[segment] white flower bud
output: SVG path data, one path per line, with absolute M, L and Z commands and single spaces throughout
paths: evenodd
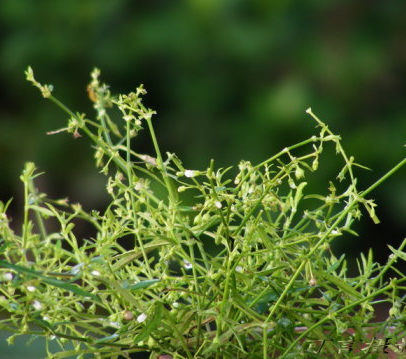
M 185 170 L 184 175 L 189 178 L 196 176 L 196 171 L 192 170 Z
M 147 316 L 145 313 L 141 313 L 137 318 L 137 322 L 140 323 L 144 322 L 146 320 Z
M 304 170 L 298 166 L 297 166 L 295 171 L 295 175 L 296 179 L 300 179 L 304 177 Z
M 32 303 L 32 307 L 33 306 L 35 310 L 41 310 L 42 308 L 42 304 L 37 300 L 36 300 Z
M 184 260 L 184 265 L 185 269 L 190 269 L 192 268 L 192 264 L 186 260 L 184 258 L 183 262 Z
M 7 272 L 3 274 L 3 276 L 4 280 L 9 281 L 11 281 L 13 278 L 13 274 L 9 272 Z
M 319 164 L 317 156 L 312 163 L 312 170 L 315 171 L 318 169 L 318 164 Z

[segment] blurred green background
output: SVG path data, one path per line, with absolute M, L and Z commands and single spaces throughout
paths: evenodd
M 95 65 L 102 70 L 102 80 L 110 84 L 114 93 L 132 91 L 142 82 L 148 91 L 146 104 L 157 111 L 155 126 L 163 151 L 177 152 L 187 168 L 205 168 L 213 157 L 218 166 L 236 165 L 242 159 L 258 162 L 287 146 L 314 134 L 314 123 L 304 111 L 310 106 L 342 139 L 348 153 L 355 156 L 357 162 L 372 168 L 371 172 L 357 171 L 360 188 L 365 188 L 405 156 L 406 130 L 406 1 L 312 0 L 303 2 L 251 0 L 189 0 L 179 1 L 155 0 L 142 1 L 62 0 L 1 0 L 0 8 L 0 200 L 14 199 L 11 211 L 16 225 L 21 209 L 22 186 L 18 178 L 26 160 L 32 161 L 47 174 L 39 179 L 39 188 L 53 197 L 69 197 L 72 202 L 80 201 L 87 208 L 103 208 L 105 178 L 95 172 L 92 150 L 83 138 L 75 139 L 65 134 L 48 136 L 44 133 L 66 126 L 67 118 L 57 107 L 41 98 L 39 93 L 24 79 L 23 71 L 31 64 L 39 81 L 55 85 L 54 95 L 74 110 L 94 114 L 86 93 L 90 72 Z M 374 246 L 377 259 L 384 261 L 388 254 L 386 244 L 397 245 L 406 235 L 406 170 L 404 169 L 371 195 L 377 200 L 381 224 L 375 226 L 367 216 L 355 228 L 361 237 L 344 239 L 337 251 L 346 251 L 351 255 Z M 342 164 L 329 157 L 325 172 L 320 173 L 320 191 L 326 191 L 330 173 L 327 169 Z M 139 137 L 139 152 L 151 152 L 146 135 Z M 30 358 L 41 358 L 31 353 Z

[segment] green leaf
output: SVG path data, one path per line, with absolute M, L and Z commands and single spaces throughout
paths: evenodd
M 396 249 L 389 245 L 388 244 L 389 249 L 398 257 L 406 261 L 406 252 L 401 251 Z
M 151 279 L 153 280 L 148 280 L 142 281 L 133 285 L 129 287 L 129 290 L 137 290 L 146 288 L 160 281 L 160 279 Z
M 1 260 L 0 261 L 0 267 L 3 267 L 12 269 L 19 273 L 24 273 L 32 277 L 39 278 L 44 282 L 48 284 L 74 293 L 80 296 L 88 297 L 99 303 L 101 302 L 97 296 L 82 289 L 76 285 L 50 277 L 43 275 L 42 273 L 26 267 L 14 264 Z
M 34 322 L 36 323 L 41 327 L 45 329 L 49 330 L 53 332 L 54 330 L 54 329 L 50 323 L 44 320 L 39 316 L 37 316 L 34 318 Z
M 152 331 L 157 327 L 161 320 L 163 307 L 161 303 L 157 303 L 155 310 L 155 314 L 153 319 L 151 321 L 147 322 L 147 324 L 143 330 L 136 336 L 133 342 L 135 344 L 148 338 Z
M 82 289 L 76 285 L 52 278 L 47 277 L 49 278 L 44 278 L 44 281 L 49 284 L 72 292 L 80 296 L 87 297 L 89 297 L 99 303 L 101 303 L 101 301 L 97 296 Z
M 114 272 L 118 270 L 135 259 L 142 256 L 142 251 L 139 249 L 135 249 L 137 250 L 132 250 L 122 254 L 115 256 L 114 259 L 118 259 L 118 260 L 112 267 Z M 148 253 L 156 249 L 166 245 L 169 245 L 168 241 L 159 240 L 155 240 L 145 245 L 144 244 L 144 249 L 145 253 Z
M 299 184 L 296 190 L 295 196 L 294 199 L 294 206 L 296 209 L 300 201 L 303 196 L 303 190 L 304 188 L 307 184 L 307 182 L 303 182 Z
M 358 299 L 363 299 L 363 297 L 360 293 L 347 283 L 345 281 L 338 277 L 331 275 L 326 272 L 319 271 L 313 270 L 316 275 L 316 277 L 321 277 L 335 285 L 345 293 L 353 296 Z
M 326 272 L 330 273 L 334 271 L 340 266 L 345 257 L 345 256 L 343 253 L 340 258 L 326 270 L 328 271 Z
M 52 217 L 56 216 L 55 215 L 52 211 L 46 208 L 38 206 L 39 205 L 30 205 L 29 208 L 30 209 L 40 213 L 44 215 L 45 218 Z
M 109 341 L 113 339 L 116 339 L 119 335 L 116 333 L 112 334 L 112 335 L 101 338 L 95 341 L 94 343 L 97 344 L 103 343 Z
M 272 250 L 274 247 L 270 238 L 264 229 L 258 225 L 256 229 L 263 243 L 268 250 Z
M 99 281 L 105 284 L 109 287 L 113 289 L 113 294 L 119 297 L 120 296 L 128 302 L 129 304 L 137 306 L 139 304 L 137 300 L 131 294 L 131 293 L 121 286 L 121 285 L 117 280 L 110 278 L 106 280 L 100 277 L 97 277 Z
M 123 137 L 120 132 L 116 124 L 112 121 L 111 120 L 108 116 L 104 117 L 107 119 L 107 123 L 111 130 L 117 137 L 121 138 Z

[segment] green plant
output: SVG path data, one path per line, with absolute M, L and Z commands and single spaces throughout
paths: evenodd
M 406 163 L 406 158 L 366 190 L 358 192 L 354 168 L 357 164 L 343 150 L 339 138 L 311 110 L 307 110 L 319 128 L 319 134 L 285 149 L 257 165 L 241 160 L 236 174 L 231 174 L 231 168 L 215 169 L 213 159 L 206 170 L 187 170 L 175 154 L 167 153 L 165 160 L 161 154 L 152 124 L 153 111 L 142 105 L 143 86 L 128 95 L 112 96 L 107 85 L 99 83 L 99 71 L 94 69 L 88 91 L 96 112 L 96 120 L 90 120 L 83 114 L 73 112 L 52 96 L 52 86 L 37 83 L 30 67 L 26 72 L 28 80 L 69 115 L 68 126 L 50 134 L 66 131 L 76 137 L 85 135 L 93 142 L 97 167 L 107 176 L 107 191 L 113 199 L 102 214 L 97 211 L 85 212 L 79 204 L 69 204 L 66 199 L 52 200 L 35 188 L 34 180 L 38 175 L 34 163 L 27 163 L 21 176 L 24 187 L 24 216 L 21 234 L 13 233 L 6 212 L 9 202 L 1 205 L 0 310 L 7 313 L 0 321 L 0 328 L 19 334 L 39 335 L 60 344 L 60 353 L 48 353 L 48 359 L 91 354 L 98 358 L 129 357 L 130 353 L 148 351 L 153 359 L 165 353 L 177 358 L 283 358 L 341 356 L 347 355 L 338 344 L 347 336 L 349 328 L 355 329 L 357 338 L 365 337 L 365 329 L 374 325 L 382 331 L 390 325 L 399 339 L 406 314 L 402 294 L 406 276 L 393 265 L 399 259 L 406 260 L 405 242 L 397 249 L 390 247 L 393 253 L 384 266 L 374 263 L 371 252 L 358 262 L 359 274 L 355 277 L 347 277 L 345 257 L 336 258 L 330 247 L 331 242 L 346 234 L 356 234 L 351 228 L 353 221 L 360 218 L 362 206 L 376 222 L 375 203 L 365 196 Z M 316 194 L 307 193 L 307 177 L 318 169 L 323 147 L 331 143 L 344 162 L 335 183 L 331 182 Z M 134 152 L 131 142 L 145 125 L 148 129 L 155 149 L 155 157 Z M 383 302 L 391 304 L 388 322 L 371 324 L 376 305 Z M 74 228 L 78 221 L 87 221 L 94 229 L 94 236 L 82 239 Z M 116 124 L 109 114 L 116 109 L 121 113 L 123 121 Z M 322 351 L 314 348 L 314 340 L 326 341 Z M 384 276 L 389 270 L 398 277 L 388 280 Z M 50 224 L 59 228 L 50 233 Z M 74 348 L 65 348 L 68 341 Z

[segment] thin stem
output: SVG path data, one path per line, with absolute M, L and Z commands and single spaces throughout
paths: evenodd
M 393 255 L 389 257 L 390 259 L 383 269 L 382 269 L 376 277 L 370 280 L 370 286 L 373 287 L 376 283 L 378 281 L 382 278 L 383 278 L 384 274 L 391 268 L 392 264 L 396 261 L 398 257 L 395 255 Z M 403 249 L 406 245 L 406 238 L 405 238 L 400 246 L 399 245 L 398 251 L 402 251 Z
M 169 177 L 166 169 L 163 163 L 163 161 L 159 146 L 156 137 L 152 123 L 151 118 L 146 119 L 150 133 L 153 143 L 157 158 L 157 161 L 158 167 L 161 172 L 169 195 L 170 201 L 174 207 L 176 205 L 178 198 L 177 194 L 174 190 L 173 184 L 172 183 Z
M 103 150 L 107 153 L 112 156 L 113 160 L 117 165 L 121 169 L 126 172 L 127 171 L 126 166 L 124 162 L 121 157 L 117 156 L 113 153 L 111 151 L 110 147 L 99 140 L 97 136 L 96 136 L 85 126 L 81 127 L 81 129 L 96 143 L 103 148 Z M 59 107 L 73 118 L 79 120 L 77 116 L 66 106 L 56 98 L 52 95 L 48 98 L 53 102 Z M 85 120 L 83 121 L 87 122 L 91 121 Z
M 229 295 L 230 289 L 230 279 L 233 274 L 231 270 L 231 261 L 229 257 L 229 255 L 227 255 L 226 260 L 226 268 L 227 266 L 226 275 L 226 279 L 224 287 L 223 296 L 223 297 L 220 308 L 220 313 L 218 318 L 217 323 L 216 339 L 219 344 L 220 340 L 220 337 L 224 328 L 223 329 L 224 323 L 223 318 L 225 315 L 226 305 L 228 302 Z
M 351 178 L 351 182 L 354 182 L 355 180 L 352 170 L 352 161 L 351 159 L 349 160 L 346 154 L 341 146 L 340 142 L 336 142 L 337 147 L 339 151 L 343 157 L 345 162 L 346 162 L 347 168 Z M 329 129 L 327 125 L 325 125 L 312 111 L 310 107 L 306 112 L 313 117 L 319 125 L 321 127 L 326 130 L 328 134 L 334 136 L 334 133 Z M 322 140 L 322 139 L 323 138 L 319 139 Z
M 133 219 L 133 226 L 135 238 L 138 243 L 144 260 L 144 264 L 147 268 L 150 277 L 153 278 L 153 275 L 151 270 L 146 252 L 144 247 L 143 242 L 138 233 L 137 229 L 138 225 L 137 226 L 138 219 L 136 214 L 138 209 L 136 205 L 136 202 L 133 190 L 134 186 L 133 174 L 131 160 L 131 138 L 130 134 L 131 130 L 130 125 L 130 121 L 127 121 L 126 124 L 126 165 L 127 175 L 129 183 L 130 189 L 130 194 L 132 211 Z
M 38 211 L 35 211 L 35 215 L 40 231 L 43 240 L 45 240 L 47 237 L 47 233 L 42 216 L 41 215 Z M 29 188 L 29 191 L 34 194 L 35 202 L 35 204 L 39 204 L 37 199 L 36 196 L 36 190 L 34 186 L 33 180 L 31 179 L 28 184 Z
M 53 102 L 59 107 L 71 116 L 71 117 L 76 118 L 78 117 L 65 105 L 52 95 L 48 98 Z
M 25 180 L 24 185 L 24 220 L 23 224 L 22 243 L 22 247 L 25 249 L 27 245 L 28 235 L 28 221 L 29 203 L 29 199 L 28 201 L 29 193 L 28 188 L 28 184 Z
M 200 288 L 197 276 L 196 267 L 196 262 L 194 252 L 193 244 L 188 244 L 190 255 L 192 262 L 192 270 L 194 282 L 195 290 L 198 294 L 200 292 L 201 288 Z M 197 310 L 198 315 L 197 322 L 197 329 L 198 331 L 196 336 L 197 338 L 196 346 L 196 350 L 199 348 L 200 344 L 201 328 L 201 324 L 202 318 L 200 314 L 201 306 L 201 297 L 199 294 L 196 299 L 197 303 L 195 303 Z
M 292 150 L 310 143 L 317 141 L 319 139 L 315 136 L 312 137 L 306 140 L 300 142 L 291 146 L 287 147 L 272 157 L 262 162 L 257 165 L 253 166 L 241 180 L 239 184 L 235 187 L 235 192 L 238 192 L 242 185 L 250 176 L 253 173 L 260 168 L 274 161 L 278 158 Z
M 374 183 L 367 189 L 365 191 L 361 192 L 361 197 L 364 197 L 373 190 L 381 184 L 391 176 L 402 167 L 406 164 L 406 158 L 405 158 L 379 179 Z

